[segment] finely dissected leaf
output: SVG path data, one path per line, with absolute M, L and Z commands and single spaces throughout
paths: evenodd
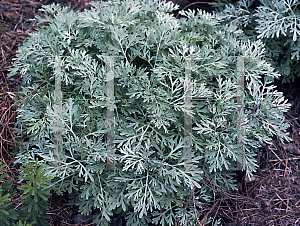
M 23 75 L 22 85 L 19 91 L 20 99 L 26 96 L 50 75 L 49 79 L 40 86 L 32 96 L 25 98 L 26 103 L 20 107 L 17 127 L 27 132 L 28 141 L 24 146 L 25 152 L 20 151 L 16 158 L 18 163 L 25 163 L 29 159 L 35 161 L 27 163 L 22 169 L 22 179 L 31 182 L 25 187 L 19 187 L 27 192 L 23 201 L 35 207 L 28 218 L 41 222 L 37 214 L 44 215 L 51 187 L 58 194 L 68 191 L 70 195 L 70 203 L 78 205 L 80 214 L 89 214 L 93 211 L 102 213 L 93 219 L 96 224 L 106 225 L 115 211 L 124 211 L 129 225 L 147 225 L 151 220 L 159 225 L 174 225 L 175 219 L 181 219 L 181 208 L 187 201 L 193 189 L 195 201 L 212 200 L 212 192 L 200 182 L 204 174 L 217 186 L 225 190 L 237 188 L 232 173 L 224 170 L 233 167 L 236 160 L 236 133 L 237 125 L 244 127 L 245 169 L 249 177 L 257 168 L 255 157 L 258 147 L 270 141 L 272 135 L 278 135 L 282 141 L 289 139 L 284 131 L 288 126 L 284 121 L 283 112 L 288 110 L 289 106 L 281 93 L 274 91 L 270 85 L 272 80 L 281 76 L 271 64 L 265 61 L 265 44 L 260 40 L 250 40 L 236 25 L 223 23 L 224 16 L 198 11 L 197 16 L 191 11 L 179 13 L 187 18 L 177 20 L 166 12 L 176 9 L 172 3 L 146 0 L 127 0 L 92 3 L 94 8 L 84 12 L 71 12 L 54 4 L 42 7 L 47 19 L 37 18 L 39 22 L 49 22 L 49 27 L 32 34 L 20 49 L 9 76 L 19 73 Z M 106 86 L 113 86 L 114 106 L 113 131 L 115 151 L 112 156 L 108 145 L 109 133 L 107 108 L 111 90 Z M 241 59 L 245 60 L 241 74 L 244 78 L 244 108 L 240 109 L 236 102 L 238 84 L 237 63 Z M 60 114 L 56 110 L 55 79 L 60 75 L 61 79 L 62 101 Z M 242 22 L 244 26 L 253 25 L 251 12 L 247 9 L 251 2 L 244 0 L 241 5 L 246 15 Z M 191 145 L 186 151 L 185 123 L 190 116 L 192 126 Z M 62 145 L 58 147 L 56 128 L 57 119 L 62 121 L 61 135 Z M 269 24 L 268 36 L 274 27 L 282 27 L 278 34 L 287 33 L 283 24 Z M 105 170 L 106 160 L 114 160 L 114 170 Z M 191 207 L 184 215 L 185 221 L 195 215 Z M 244 121 L 237 119 L 244 110 Z M 193 105 L 189 109 L 188 96 Z M 276 56 L 281 53 L 274 51 L 270 53 Z M 27 210 L 24 205 L 22 215 Z M 204 216 L 199 212 L 199 219 Z M 261 80 L 262 74 L 266 80 Z M 38 156 L 40 161 L 34 160 Z M 198 219 L 194 219 L 195 226 Z
M 285 0 L 273 0 L 275 1 L 264 0 L 260 1 L 260 5 L 255 3 L 256 7 L 253 6 L 254 0 L 239 0 L 235 6 L 231 4 L 226 5 L 224 9 L 220 11 L 220 16 L 227 22 L 242 25 L 244 25 L 239 27 L 246 33 L 248 38 L 253 40 L 257 39 L 263 41 L 265 44 L 265 56 L 266 58 L 278 72 L 284 76 L 282 80 L 283 83 L 289 83 L 294 81 L 299 75 L 300 67 L 298 63 L 300 57 L 299 50 L 300 20 L 299 7 L 300 1 L 298 0 L 293 1 Z

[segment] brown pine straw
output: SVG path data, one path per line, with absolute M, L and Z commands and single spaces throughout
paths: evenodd
M 298 81 L 293 84 L 279 87 L 293 107 L 285 115 L 285 119 L 292 126 L 287 130 L 294 142 L 283 144 L 274 137 L 272 144 L 259 149 L 257 159 L 259 167 L 251 181 L 244 176 L 238 179 L 238 191 L 225 192 L 210 182 L 205 174 L 200 183 L 215 192 L 215 199 L 202 203 L 196 202 L 193 188 L 185 206 L 182 207 L 184 213 L 188 207 L 196 213 L 185 225 L 192 225 L 188 222 L 197 217 L 197 225 L 203 225 L 208 216 L 213 216 L 213 224 L 218 218 L 222 218 L 222 225 L 253 226 L 275 225 L 300 225 L 300 179 L 299 164 L 300 154 L 299 145 L 300 141 L 299 110 L 300 106 Z M 19 0 L 1 0 L 0 5 L 0 98 L 0 153 L 1 163 L 7 166 L 1 171 L 8 173 L 8 177 L 13 179 L 11 184 L 15 189 L 18 176 L 18 165 L 13 167 L 14 151 L 24 142 L 23 138 L 17 140 L 13 132 L 17 130 L 14 126 L 16 119 L 18 102 L 10 93 L 17 95 L 17 82 L 21 79 L 19 75 L 7 79 L 8 71 L 18 48 L 28 36 L 38 28 L 35 21 L 29 21 L 36 15 L 43 16 L 37 9 L 44 4 L 49 4 L 50 0 L 23 1 Z M 48 213 L 53 218 L 46 221 L 50 225 L 75 225 L 71 217 L 79 210 L 74 206 L 68 205 L 68 193 L 61 196 L 53 194 L 50 200 Z M 61 1 L 63 6 L 67 6 L 75 11 L 79 10 L 90 9 L 89 1 L 83 0 L 71 0 L 69 1 Z M 21 192 L 14 195 L 11 200 L 16 206 L 16 211 L 22 204 L 17 200 L 22 196 Z M 181 7 L 187 9 L 187 4 Z M 46 23 L 39 26 L 46 27 Z M 24 134 L 21 127 L 21 134 Z M 177 220 L 175 224 L 179 226 Z

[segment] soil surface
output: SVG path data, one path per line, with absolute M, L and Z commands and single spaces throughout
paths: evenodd
M 294 142 L 283 144 L 274 137 L 273 144 L 259 149 L 257 159 L 259 167 L 251 181 L 242 174 L 237 175 L 239 191 L 235 193 L 221 193 L 212 201 L 205 204 L 203 210 L 204 215 L 209 214 L 215 217 L 214 220 L 221 218 L 223 225 L 256 225 L 300 225 L 300 177 L 299 166 L 300 152 L 299 148 L 300 138 L 299 113 L 300 105 L 299 98 L 299 79 L 291 84 L 283 84 L 279 81 L 275 82 L 279 91 L 282 91 L 293 107 L 285 115 L 285 119 L 291 126 L 288 131 Z M 22 143 L 14 138 L 13 132 L 17 114 L 16 110 L 12 105 L 17 102 L 9 93 L 16 93 L 16 86 L 20 77 L 7 78 L 7 74 L 17 50 L 30 33 L 45 25 L 37 25 L 35 21 L 29 21 L 37 15 L 42 16 L 42 12 L 38 11 L 42 5 L 58 3 L 75 11 L 81 11 L 92 8 L 88 0 L 38 0 L 34 1 L 28 0 L 1 0 L 0 5 L 0 109 L 0 154 L 1 162 L 7 166 L 3 170 L 13 178 L 13 186 L 16 186 L 18 174 L 17 169 L 13 167 L 14 156 L 11 150 Z M 46 221 L 50 225 L 90 225 L 91 216 L 86 217 L 78 214 L 77 207 L 68 204 L 68 195 L 60 196 L 53 194 L 51 198 L 48 212 L 53 218 Z M 116 215 L 111 225 L 121 225 L 126 223 Z M 181 9 L 191 3 L 187 0 L 180 0 L 176 2 L 181 4 Z M 17 194 L 11 202 L 18 203 L 18 199 L 21 194 Z M 210 6 L 199 4 L 204 8 Z

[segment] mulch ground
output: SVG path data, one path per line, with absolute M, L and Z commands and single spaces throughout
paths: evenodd
M 238 183 L 239 191 L 235 193 L 220 193 L 213 201 L 205 203 L 203 210 L 204 214 L 211 214 L 215 219 L 222 218 L 222 224 L 227 226 L 240 225 L 253 225 L 257 226 L 262 225 L 285 225 L 300 225 L 300 177 L 299 166 L 300 152 L 299 148 L 300 138 L 299 111 L 300 107 L 299 86 L 299 80 L 292 84 L 284 84 L 278 83 L 278 90 L 283 92 L 286 97 L 293 106 L 285 115 L 286 120 L 291 126 L 288 131 L 294 142 L 282 145 L 277 139 L 273 139 L 273 144 L 260 149 L 257 160 L 260 167 L 251 181 L 243 175 L 238 176 Z M 7 74 L 17 50 L 30 33 L 36 31 L 37 28 L 45 25 L 37 25 L 35 21 L 29 21 L 37 15 L 42 16 L 42 12 L 37 10 L 43 5 L 54 3 L 59 3 L 75 11 L 82 11 L 85 9 L 90 9 L 89 0 L 67 0 L 69 1 L 57 0 L 54 1 L 48 0 L 25 1 L 21 0 L 1 0 L 0 5 L 0 98 L 0 156 L 2 164 L 7 166 L 2 170 L 10 175 L 13 179 L 12 186 L 16 186 L 18 171 L 13 165 L 14 156 L 12 151 L 23 142 L 15 139 L 13 132 L 17 114 L 17 110 L 13 105 L 17 102 L 9 93 L 16 93 L 16 88 L 19 77 L 7 78 Z M 75 225 L 72 216 L 78 213 L 76 207 L 68 204 L 68 198 L 67 194 L 63 196 L 53 194 L 50 200 L 50 204 L 48 214 L 52 215 L 52 219 L 48 220 L 49 225 Z M 18 196 L 12 198 L 13 203 L 18 203 Z

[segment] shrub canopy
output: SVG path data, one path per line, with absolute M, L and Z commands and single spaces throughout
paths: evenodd
M 224 170 L 235 167 L 237 145 L 236 136 L 237 126 L 242 125 L 244 129 L 244 168 L 249 177 L 257 169 L 255 158 L 259 147 L 269 142 L 274 134 L 289 141 L 287 134 L 283 132 L 288 126 L 284 121 L 283 114 L 289 107 L 281 93 L 273 90 L 272 80 L 280 76 L 264 59 L 264 44 L 260 41 L 250 42 L 242 32 L 232 25 L 221 25 L 222 17 L 199 10 L 196 16 L 192 11 L 180 13 L 186 17 L 178 20 L 167 13 L 177 9 L 172 2 L 128 0 L 108 2 L 94 2 L 91 11 L 73 12 L 54 4 L 42 7 L 46 14 L 46 19 L 37 18 L 40 23 L 49 22 L 48 27 L 32 34 L 19 49 L 10 76 L 20 73 L 23 77 L 19 89 L 19 100 L 24 97 L 16 125 L 25 135 L 27 141 L 17 154 L 17 163 L 38 157 L 49 175 L 55 177 L 49 183 L 58 194 L 67 191 L 71 194 L 71 203 L 78 205 L 81 213 L 88 214 L 93 210 L 98 211 L 94 221 L 105 226 L 114 212 L 125 212 L 128 225 L 147 225 L 147 221 L 159 225 L 173 225 L 176 219 L 183 223 L 195 214 L 193 207 L 183 213 L 181 208 L 187 201 L 192 188 L 194 188 L 195 201 L 206 201 L 212 198 L 213 192 L 201 182 L 205 173 L 217 189 L 237 189 L 232 172 Z M 115 159 L 115 170 L 105 170 L 107 151 L 106 131 L 107 95 L 107 75 L 112 63 L 114 72 L 115 122 L 114 138 L 116 146 Z M 55 155 L 54 125 L 55 121 L 55 77 L 58 61 L 61 66 L 61 86 L 63 99 L 61 116 L 63 124 L 62 132 L 63 148 L 59 157 Z M 234 99 L 237 95 L 237 58 L 244 58 L 244 123 L 238 120 L 241 113 Z M 192 152 L 185 159 L 184 146 L 184 117 L 192 116 L 193 139 Z M 192 110 L 185 108 L 185 92 L 191 86 Z M 203 216 L 198 208 L 198 219 Z M 81 99 L 77 101 L 67 100 L 68 98 Z M 190 66 L 192 77 L 188 80 Z

